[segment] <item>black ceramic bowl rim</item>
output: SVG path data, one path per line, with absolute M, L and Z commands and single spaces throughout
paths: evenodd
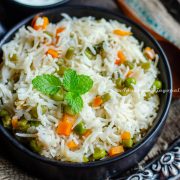
M 46 5 L 40 5 L 38 6 L 34 5 L 30 5 L 16 1 L 16 0 L 11 1 L 13 0 L 11 0 L 10 3 L 15 4 L 19 6 L 20 6 L 30 9 L 43 9 L 52 8 L 57 6 L 62 5 L 70 1 L 71 0 L 62 0 L 58 2 Z
M 85 163 L 81 163 L 67 162 L 50 159 L 47 158 L 37 154 L 33 152 L 24 146 L 11 135 L 10 134 L 1 124 L 0 126 L 0 130 L 9 140 L 13 145 L 21 151 L 22 151 L 34 158 L 43 162 L 46 163 L 56 166 L 72 167 L 76 168 L 80 168 L 93 167 L 102 166 L 106 164 L 112 163 L 121 159 L 125 158 L 133 153 L 146 144 L 148 140 L 152 137 L 155 132 L 160 130 L 161 125 L 162 125 L 166 118 L 168 113 L 172 97 L 172 92 L 171 90 L 167 96 L 166 104 L 164 105 L 164 109 L 158 121 L 154 127 L 150 129 L 150 130 L 142 140 L 136 145 L 132 148 L 128 150 L 124 153 L 123 154 L 108 158 L 97 161 Z M 165 69 L 164 69 L 168 76 L 168 81 L 169 89 L 172 90 L 172 77 L 170 67 L 167 58 L 164 53 L 158 42 L 145 30 L 140 26 L 128 18 L 118 13 L 112 13 L 112 12 L 102 8 L 90 6 L 72 6 L 68 5 L 70 6 L 65 6 L 63 7 L 70 8 L 76 8 L 77 10 L 83 8 L 94 11 L 101 11 L 101 12 L 110 14 L 121 18 L 124 19 L 137 28 L 149 38 L 157 48 L 158 49 L 165 64 Z M 20 28 L 21 26 L 26 25 L 26 23 L 30 21 L 35 15 L 32 15 L 19 23 L 8 32 L 5 36 L 0 42 L 0 48 L 9 36 L 10 36 Z M 60 8 L 57 8 L 45 11 L 39 13 L 37 14 L 50 13 L 59 9 L 60 11 Z

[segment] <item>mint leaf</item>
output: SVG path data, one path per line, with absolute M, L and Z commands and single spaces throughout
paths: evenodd
M 84 94 L 89 91 L 92 87 L 93 85 L 93 81 L 89 76 L 83 75 L 78 75 L 77 76 L 76 71 L 69 69 L 65 71 L 63 82 L 64 88 L 68 91 L 73 92 L 77 94 Z
M 37 76 L 32 80 L 33 87 L 37 89 L 39 91 L 47 95 L 53 95 L 57 93 L 60 88 L 61 84 L 61 82 L 59 78 L 53 75 L 47 74 L 43 74 L 45 75 Z
M 93 81 L 89 76 L 83 75 L 78 75 L 78 81 L 76 85 L 76 88 L 71 91 L 74 92 L 75 92 L 79 94 L 84 94 L 89 91 L 92 87 L 93 85 Z
M 73 91 L 71 90 L 76 89 L 76 87 L 78 80 L 77 76 L 76 71 L 72 70 L 73 69 L 69 69 L 65 71 L 63 80 L 63 84 L 64 88 L 68 91 Z
M 83 106 L 83 101 L 80 95 L 76 94 L 72 92 L 68 92 L 65 97 L 66 102 L 67 100 L 68 105 L 70 105 L 73 111 L 73 112 L 78 113 L 82 110 Z

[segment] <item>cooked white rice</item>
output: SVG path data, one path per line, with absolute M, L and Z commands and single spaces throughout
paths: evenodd
M 65 14 L 63 14 L 64 19 L 56 24 L 50 23 L 45 30 L 54 35 L 56 34 L 56 29 L 63 26 L 65 29 L 60 35 L 59 41 L 56 46 L 52 45 L 55 39 L 42 30 L 35 31 L 31 26 L 20 28 L 13 39 L 2 47 L 3 51 L 3 63 L 1 71 L 0 89 L 1 109 L 5 108 L 20 119 L 23 115 L 28 120 L 32 119 L 30 111 L 32 108 L 37 106 L 38 120 L 43 124 L 36 128 L 39 141 L 45 145 L 41 155 L 48 157 L 64 161 L 83 162 L 83 155 L 89 156 L 94 153 L 95 146 L 104 149 L 108 152 L 112 146 L 118 146 L 121 141 L 120 134 L 125 131 L 129 131 L 132 137 L 138 134 L 138 141 L 142 138 L 140 133 L 142 129 L 148 129 L 152 124 L 157 114 L 159 103 L 158 95 L 154 95 L 148 100 L 144 99 L 146 92 L 150 90 L 158 74 L 157 63 L 158 57 L 156 57 L 156 61 L 151 63 L 149 71 L 145 71 L 137 64 L 149 61 L 145 57 L 142 50 L 142 46 L 134 36 L 118 36 L 111 33 L 115 29 L 123 29 L 129 32 L 131 28 L 114 20 L 108 20 L 103 19 L 96 21 L 94 17 L 72 18 Z M 67 64 L 71 69 L 76 70 L 78 74 L 84 74 L 90 76 L 94 83 L 92 89 L 87 93 L 82 96 L 84 102 L 84 106 L 78 117 L 74 126 L 82 120 L 85 124 L 87 129 L 91 129 L 92 133 L 86 138 L 81 137 L 72 132 L 70 136 L 61 136 L 56 133 L 56 129 L 62 116 L 61 109 L 63 102 L 57 102 L 33 88 L 32 81 L 37 75 L 52 74 L 59 76 L 56 72 L 59 68 L 58 63 L 59 59 L 45 54 L 49 48 L 53 48 L 60 52 L 62 58 L 67 50 L 71 46 L 75 47 L 75 54 L 72 60 L 67 61 Z M 129 70 L 129 66 L 122 65 L 118 66 L 113 63 L 117 58 L 117 53 L 120 49 L 123 51 L 128 61 L 134 62 L 135 66 L 133 70 L 133 75 L 136 79 L 137 83 L 134 87 L 134 91 L 127 96 L 123 96 L 119 94 L 112 77 L 113 73 L 116 80 L 119 72 L 124 80 Z M 88 59 L 84 52 L 88 46 L 94 53 L 93 45 L 103 41 L 103 47 L 106 53 L 105 60 L 98 54 L 95 60 Z M 109 92 L 111 99 L 104 104 L 104 110 L 102 111 L 95 109 L 89 105 L 96 95 L 102 95 Z M 69 140 L 73 140 L 80 145 L 78 149 L 74 151 L 70 150 L 66 144 Z M 48 111 L 43 115 L 41 106 L 48 106 Z M 15 83 L 11 80 L 16 76 L 20 76 L 19 80 Z M 11 58 L 14 54 L 18 57 L 16 61 L 12 61 Z M 101 115 L 105 112 L 108 114 L 108 118 Z M 106 76 L 101 75 L 102 70 L 106 72 Z M 19 136 L 24 137 L 24 134 L 18 133 Z M 28 131 L 27 137 L 31 136 Z

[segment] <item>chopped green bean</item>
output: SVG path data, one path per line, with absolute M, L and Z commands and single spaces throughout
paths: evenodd
M 63 66 L 60 66 L 58 72 L 57 70 L 58 75 L 63 76 L 65 71 L 67 70 L 67 67 Z
M 9 114 L 6 110 L 2 109 L 0 112 L 0 117 L 3 117 Z
M 124 65 L 125 63 L 125 66 L 129 66 L 130 69 L 133 69 L 134 68 L 134 64 L 133 63 L 129 61 L 125 61 Z
M 89 58 L 88 59 L 92 60 L 96 58 L 96 55 L 93 54 L 89 47 L 87 47 L 85 51 L 85 55 Z
M 116 79 L 116 87 L 120 89 L 122 88 L 123 84 L 123 80 L 121 78 L 117 78 L 119 79 Z
M 126 87 L 133 88 L 133 83 L 135 86 L 136 82 L 136 79 L 134 78 L 127 78 L 124 83 Z
M 103 50 L 103 45 L 104 41 L 103 41 L 98 44 L 94 45 L 94 48 L 97 54 L 100 54 Z
M 123 140 L 122 143 L 125 148 L 131 148 L 133 145 L 133 140 L 131 139 L 125 139 L 127 140 Z
M 11 128 L 11 117 L 9 115 L 5 115 L 2 119 L 3 125 L 5 128 Z
M 38 118 L 37 107 L 38 106 L 36 106 L 32 108 L 30 112 L 33 117 L 34 118 Z
M 110 100 L 111 98 L 110 94 L 108 93 L 105 94 L 101 97 L 103 101 L 103 103 L 104 103 Z
M 30 141 L 30 146 L 33 151 L 37 153 L 40 153 L 42 149 L 42 146 L 37 142 L 38 141 L 34 139 Z
M 42 114 L 45 114 L 47 111 L 47 106 L 43 105 L 41 106 L 42 112 Z
M 145 62 L 147 63 L 142 63 L 141 65 L 141 69 L 142 67 L 146 72 L 150 67 L 150 62 Z
M 9 55 L 10 62 L 11 61 L 17 61 L 18 57 L 17 58 L 17 54 L 13 54 L 12 56 Z
M 86 132 L 86 130 L 85 126 L 83 122 L 78 123 L 75 127 L 74 130 L 77 134 L 82 135 Z
M 70 33 L 70 38 L 74 38 L 74 34 L 72 33 Z
M 27 123 L 31 126 L 33 126 L 37 127 L 42 123 L 39 121 L 30 121 Z
M 56 101 L 63 101 L 64 99 L 64 90 L 62 89 L 60 89 L 57 93 L 51 96 L 52 99 Z
M 74 54 L 75 48 L 74 47 L 70 47 L 70 49 L 69 47 L 65 55 L 66 60 L 67 59 L 72 59 L 72 58 Z
M 17 130 L 25 132 L 28 130 L 29 127 L 30 129 L 30 125 L 26 119 L 20 119 L 22 120 L 18 121 L 17 126 Z
M 60 66 L 64 65 L 65 61 L 63 58 L 59 58 L 57 64 Z
M 96 160 L 98 160 L 105 157 L 106 155 L 106 151 L 103 149 L 97 148 L 96 147 L 94 151 L 93 158 Z

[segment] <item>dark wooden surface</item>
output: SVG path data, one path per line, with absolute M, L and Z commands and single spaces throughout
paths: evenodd
M 180 100 L 175 100 L 175 98 L 172 102 L 170 110 L 167 121 L 164 128 L 163 127 L 163 131 L 156 144 L 150 152 L 146 157 L 141 163 L 142 165 L 156 156 L 167 148 L 169 143 L 171 142 L 179 136 L 180 136 Z M 8 154 L 0 147 L 0 180 L 33 180 L 37 178 L 32 175 L 31 175 L 18 167 L 15 162 L 14 164 L 11 159 L 8 158 Z M 84 4 L 93 6 L 97 6 L 107 8 L 113 11 L 120 11 L 117 6 L 115 2 L 112 0 L 73 0 L 68 4 Z M 147 1 L 151 4 L 151 0 Z M 27 163 L 29 162 L 24 162 Z

